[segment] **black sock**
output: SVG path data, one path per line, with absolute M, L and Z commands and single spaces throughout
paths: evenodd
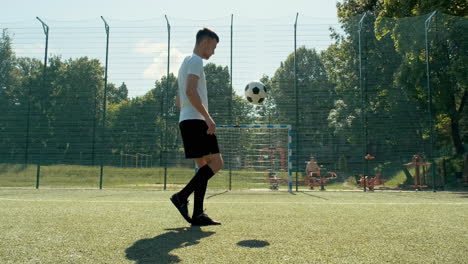
M 194 200 L 193 217 L 197 216 L 203 213 L 204 203 L 204 199 L 208 183 L 208 182 L 214 174 L 210 167 L 210 173 L 205 176 L 208 176 L 204 178 L 204 181 L 200 182 L 200 184 L 195 188 L 194 195 Z
M 195 175 L 190 181 L 178 194 L 180 199 L 183 200 L 187 200 L 191 193 L 193 193 L 201 184 L 201 186 L 205 185 L 204 189 L 206 189 L 206 185 L 205 180 L 206 182 L 215 174 L 207 164 L 199 169 Z
M 204 199 L 207 187 L 208 181 L 209 180 L 206 180 L 198 186 L 197 187 L 194 192 L 194 202 L 193 213 L 193 217 L 197 216 L 203 213 L 203 209 Z

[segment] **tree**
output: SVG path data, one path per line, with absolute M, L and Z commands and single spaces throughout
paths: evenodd
M 121 153 L 133 154 L 140 153 L 153 155 L 153 157 L 159 159 L 160 165 L 163 166 L 163 162 L 171 158 L 167 156 L 163 156 L 163 153 L 167 153 L 176 148 L 178 137 L 178 116 L 174 100 L 173 102 L 177 88 L 177 81 L 174 75 L 170 74 L 168 79 L 166 75 L 155 82 L 155 87 L 143 96 L 132 98 L 109 106 L 109 113 L 107 122 L 109 138 L 108 145 L 111 153 L 117 154 Z M 127 87 L 123 85 L 120 87 L 123 92 Z
M 437 113 L 434 118 L 441 138 L 444 143 L 438 146 L 442 147 L 450 140 L 456 154 L 461 155 L 466 151 L 463 145 L 462 138 L 467 136 L 459 126 L 466 127 L 462 122 L 468 122 L 462 118 L 468 98 L 468 75 L 464 71 L 468 57 L 466 53 L 466 42 L 464 37 L 468 24 L 465 19 L 452 16 L 466 16 L 468 11 L 468 4 L 464 1 L 440 1 L 430 0 L 409 2 L 403 8 L 395 2 L 385 2 L 380 13 L 382 16 L 401 17 L 427 14 L 436 10 L 440 12 L 435 17 L 429 32 L 430 36 L 430 43 L 431 85 L 434 97 L 434 108 Z M 421 45 L 402 45 L 404 35 L 391 34 L 395 41 L 395 47 L 399 52 L 409 54 L 419 59 L 418 63 L 404 63 L 404 70 L 419 74 L 425 71 L 425 68 L 417 66 L 425 63 L 425 58 L 418 56 L 421 52 Z M 399 22 L 388 29 L 391 33 L 394 28 L 402 28 Z M 399 79 L 403 83 L 405 79 Z M 449 16 L 442 13 L 453 15 Z
M 16 58 L 12 49 L 11 39 L 6 29 L 3 29 L 0 41 L 0 112 L 2 113 L 0 116 L 0 156 L 2 160 L 11 159 L 20 159 L 19 155 L 24 149 L 24 137 L 15 136 L 25 134 L 24 110 L 25 105 L 20 102 L 18 97 L 14 95 L 14 91 L 18 85 L 18 73 L 15 67 Z
M 300 159 L 304 159 L 312 152 L 319 151 L 320 146 L 327 143 L 328 139 L 323 137 L 328 134 L 327 116 L 333 105 L 333 96 L 334 92 L 328 78 L 327 73 L 320 54 L 313 49 L 308 49 L 304 47 L 299 47 L 296 52 L 297 74 L 297 85 L 298 101 L 296 102 L 294 87 L 294 53 L 290 54 L 285 61 L 276 71 L 274 75 L 268 83 L 271 88 L 271 97 L 275 104 L 275 110 L 272 109 L 273 113 L 277 112 L 276 123 L 291 123 L 296 132 L 295 137 L 300 136 Z M 298 126 L 296 126 L 296 108 L 298 111 Z
M 6 29 L 3 29 L 1 38 L 0 39 L 0 98 L 1 102 L 0 107 L 5 107 L 7 104 L 7 94 L 10 88 L 14 81 L 14 75 L 15 57 L 11 45 L 11 39 Z
M 54 148 L 48 149 L 54 157 L 54 161 L 73 162 L 85 162 L 85 164 L 95 164 L 96 152 L 96 145 L 102 110 L 103 88 L 104 83 L 102 78 L 104 71 L 103 67 L 97 59 L 90 59 L 86 57 L 82 57 L 74 60 L 70 59 L 62 63 L 59 58 L 53 58 L 51 62 L 51 67 L 57 68 L 56 76 L 48 76 L 54 80 L 50 83 L 52 91 L 49 122 L 51 122 L 50 133 Z
M 32 157 L 31 161 L 36 162 L 41 158 L 41 150 L 46 146 L 48 131 L 48 118 L 46 109 L 49 105 L 50 94 L 47 88 L 43 87 L 43 63 L 37 59 L 25 58 L 17 58 L 15 63 L 18 74 L 18 84 L 12 90 L 12 98 L 16 98 L 18 108 L 23 110 L 17 114 L 17 123 L 22 125 L 22 131 L 26 136 L 27 122 L 29 118 L 29 134 L 27 139 L 29 144 L 28 149 L 28 155 Z
M 107 88 L 108 90 L 108 103 L 111 104 L 117 104 L 125 100 L 128 100 L 128 90 L 126 85 L 125 82 L 121 82 L 123 83 L 118 87 L 116 87 L 113 83 L 109 83 Z
M 253 122 L 252 117 L 253 107 L 247 101 L 235 94 L 235 93 L 230 87 L 230 76 L 228 67 L 217 66 L 215 63 L 208 63 L 204 68 L 206 78 L 208 97 L 209 113 L 217 124 L 245 124 Z M 231 120 L 229 120 L 229 107 L 231 107 Z
M 24 58 L 17 58 L 14 53 L 11 46 L 11 40 L 5 29 L 3 35 L 0 41 L 0 110 L 3 118 L 0 118 L 0 147 L 6 155 L 5 158 L 12 162 L 23 162 L 25 157 L 26 149 L 26 145 L 28 145 L 28 160 L 37 160 L 39 151 L 43 145 L 42 140 L 47 133 L 47 129 L 42 129 L 47 123 L 47 117 L 42 109 L 44 101 L 48 98 L 48 93 L 41 89 L 43 64 L 38 59 Z
M 217 66 L 216 64 L 212 63 L 207 63 L 204 67 L 207 88 L 209 112 L 214 121 L 219 124 L 224 124 L 228 123 L 229 104 L 227 103 L 232 95 L 230 88 L 229 79 L 229 74 L 228 67 Z
M 369 129 L 368 145 L 385 145 L 400 153 L 423 152 L 428 149 L 421 148 L 428 143 L 426 76 L 424 30 L 424 23 L 430 12 L 436 10 L 454 15 L 466 14 L 466 3 L 462 1 L 348 1 L 337 4 L 339 19 L 346 36 L 333 35 L 338 42 L 327 49 L 327 68 L 342 100 L 332 112 L 329 120 L 336 129 L 347 127 L 348 136 L 350 140 L 359 138 L 359 129 L 352 129 L 365 121 Z M 447 144 L 450 138 L 457 153 L 464 152 L 461 138 L 466 137 L 460 134 L 465 125 L 461 124 L 462 129 L 458 128 L 466 100 L 466 74 L 461 74 L 466 63 L 466 55 L 462 52 L 461 31 L 467 25 L 459 19 L 438 13 L 429 32 L 434 37 L 430 40 L 431 58 L 431 85 L 433 89 L 434 107 L 436 111 L 435 124 L 439 134 L 436 139 L 440 148 Z M 358 20 L 366 13 L 361 33 L 363 86 L 368 96 L 364 108 L 358 105 L 361 101 L 359 83 L 358 67 L 356 59 L 358 52 Z M 339 77 L 335 72 L 345 76 L 351 76 L 352 82 Z M 360 120 L 364 110 L 366 120 Z M 442 26 L 443 30 L 436 30 Z

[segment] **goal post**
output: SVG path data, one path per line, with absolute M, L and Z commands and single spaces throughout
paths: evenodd
M 288 192 L 292 192 L 293 181 L 292 178 L 292 140 L 291 125 L 280 124 L 270 125 L 244 124 L 246 125 L 217 125 L 216 133 L 221 153 L 225 164 L 223 170 L 229 173 L 229 190 L 234 180 L 238 185 L 251 189 L 263 188 L 267 186 L 272 190 L 277 190 L 281 188 L 287 188 Z

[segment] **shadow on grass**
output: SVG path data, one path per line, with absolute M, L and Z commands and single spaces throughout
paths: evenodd
M 169 232 L 167 232 L 152 238 L 138 240 L 130 247 L 125 250 L 126 258 L 134 261 L 138 264 L 147 263 L 159 263 L 163 264 L 168 263 L 177 263 L 183 261 L 176 255 L 171 254 L 171 251 L 178 248 L 182 248 L 198 244 L 201 239 L 212 235 L 216 232 L 205 232 L 199 227 L 189 227 L 185 228 L 164 229 Z
M 218 193 L 208 196 L 206 199 L 208 199 L 221 195 L 229 192 L 230 191 L 226 191 Z
M 265 247 L 270 245 L 270 243 L 266 241 L 258 240 L 245 240 L 237 243 L 237 245 L 244 247 L 253 248 L 260 248 Z
M 316 198 L 324 200 L 329 200 L 327 199 L 326 198 L 311 194 L 307 192 L 301 192 L 302 194 L 310 196 Z

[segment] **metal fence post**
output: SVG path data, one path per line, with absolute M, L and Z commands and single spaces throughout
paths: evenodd
M 165 94 L 161 99 L 162 103 L 161 108 L 162 112 L 161 113 L 164 117 L 164 137 L 168 138 L 167 137 L 167 132 L 168 134 L 167 127 L 167 120 L 168 114 L 163 112 L 164 110 L 164 100 L 168 100 L 169 81 L 170 63 L 170 39 L 171 27 L 167 17 L 167 15 L 165 15 L 166 23 L 167 21 L 168 45 L 167 67 L 166 84 L 166 89 Z M 161 146 L 163 150 L 164 154 L 164 190 L 166 190 L 167 186 L 167 145 L 166 140 L 163 140 L 162 144 L 165 146 Z
M 362 110 L 361 108 L 362 129 L 363 145 L 361 159 L 363 159 L 367 154 L 367 135 L 366 112 L 366 94 L 365 87 L 363 87 L 362 60 L 362 52 L 361 37 L 362 25 L 367 13 L 363 15 L 358 23 L 358 33 L 359 55 L 359 84 L 361 92 L 361 104 Z M 368 162 L 366 158 L 363 164 L 363 168 L 362 170 L 364 175 L 363 184 L 363 191 L 366 192 L 366 183 L 365 178 L 368 171 Z
M 437 11 L 435 11 L 425 20 L 425 44 L 426 54 L 425 52 L 426 58 L 426 75 L 427 81 L 428 111 L 429 119 L 430 139 L 429 158 L 431 163 L 432 185 L 433 192 L 435 192 L 435 165 L 433 146 L 434 136 L 433 125 L 432 102 L 432 93 L 430 83 L 430 79 L 429 56 L 429 49 L 428 36 L 428 32 L 432 19 Z
M 101 153 L 100 176 L 99 189 L 102 189 L 103 181 L 103 176 L 104 170 L 103 172 L 104 163 L 105 144 L 106 122 L 106 116 L 107 94 L 107 90 L 108 68 L 108 62 L 109 40 L 109 33 L 110 29 L 108 24 L 105 19 L 101 16 L 101 18 L 103 21 L 105 25 L 106 35 L 106 51 L 105 72 L 104 83 L 103 108 L 102 127 L 101 138 Z
M 297 78 L 297 61 L 296 57 L 297 47 L 297 21 L 299 13 L 297 13 L 296 16 L 294 27 L 294 91 L 295 95 L 296 113 L 296 121 L 295 126 L 296 134 L 295 132 L 296 142 L 296 167 L 295 171 L 296 185 L 296 191 L 298 191 L 298 181 L 299 159 L 299 132 L 298 134 L 299 128 L 299 103 L 298 99 Z
M 233 77 L 233 26 L 233 14 L 231 14 L 230 38 L 230 85 L 228 107 L 228 111 L 229 124 L 233 124 L 232 117 L 232 103 L 233 85 L 233 81 L 232 83 Z M 229 155 L 229 191 L 233 190 L 232 189 L 232 155 Z
M 45 23 L 38 17 L 35 18 L 41 23 L 46 37 L 45 42 L 44 64 L 43 68 L 42 89 L 43 90 L 45 85 L 47 69 L 48 48 L 49 26 Z M 25 162 L 26 166 L 28 164 L 29 146 L 29 141 L 30 123 L 30 119 L 31 89 L 31 85 L 29 88 L 28 94 L 29 92 L 28 99 L 28 113 L 27 124 L 26 147 Z M 42 152 L 40 156 L 38 159 L 37 167 L 36 180 L 36 189 L 38 189 L 40 184 L 40 165 L 42 157 Z

